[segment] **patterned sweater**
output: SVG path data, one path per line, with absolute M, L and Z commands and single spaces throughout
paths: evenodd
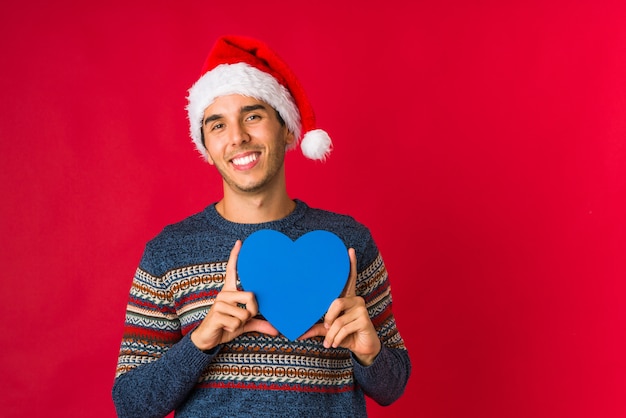
M 113 394 L 118 417 L 163 417 L 175 409 L 177 417 L 366 417 L 365 394 L 384 406 L 390 404 L 402 394 L 410 373 L 411 365 L 404 343 L 397 329 L 391 308 L 392 302 L 387 273 L 379 252 L 367 229 L 350 217 L 310 208 L 303 201 L 296 201 L 296 209 L 284 219 L 260 224 L 236 224 L 223 219 L 212 204 L 203 211 L 165 229 L 147 245 L 131 287 Z M 363 297 L 383 347 L 372 365 L 364 368 L 347 349 L 324 349 L 321 336 L 300 342 L 254 333 L 244 334 L 207 352 L 197 349 L 190 339 L 190 333 L 203 319 L 221 288 L 230 251 L 237 239 L 244 239 L 256 230 L 269 228 L 282 232 L 294 240 L 312 230 L 321 229 L 333 232 L 357 252 L 357 294 Z

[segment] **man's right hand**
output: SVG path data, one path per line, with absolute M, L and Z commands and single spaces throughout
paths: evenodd
M 229 342 L 241 334 L 254 331 L 275 336 L 280 334 L 268 321 L 253 318 L 258 314 L 258 307 L 254 293 L 236 290 L 237 274 L 236 268 L 237 259 L 242 243 L 238 240 L 231 251 L 227 265 L 223 288 L 216 297 L 214 303 L 201 323 L 191 334 L 191 339 L 197 348 L 204 351 L 209 350 L 220 344 Z

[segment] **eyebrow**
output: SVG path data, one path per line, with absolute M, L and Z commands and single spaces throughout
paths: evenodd
M 266 108 L 264 105 L 260 104 L 253 104 L 255 105 L 250 105 L 244 106 L 241 108 L 240 113 L 244 113 L 256 110 L 263 109 L 261 110 L 266 110 Z
M 248 105 L 241 107 L 240 111 L 240 115 L 241 114 L 257 110 L 266 110 L 265 106 L 261 104 L 256 104 L 252 105 Z M 205 125 L 213 121 L 223 118 L 223 114 L 213 114 L 204 119 L 203 125 L 204 124 Z
M 214 114 L 210 116 L 209 116 L 204 120 L 203 124 L 206 125 L 211 122 L 217 120 L 221 119 L 223 116 L 219 114 Z

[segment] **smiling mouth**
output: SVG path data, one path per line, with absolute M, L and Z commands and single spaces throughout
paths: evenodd
M 244 167 L 249 165 L 257 161 L 259 157 L 259 153 L 250 153 L 248 154 L 234 158 L 231 160 L 232 164 L 236 166 L 237 167 Z

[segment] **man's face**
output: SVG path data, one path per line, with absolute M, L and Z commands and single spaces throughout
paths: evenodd
M 205 110 L 202 125 L 205 145 L 207 149 L 209 163 L 216 166 L 226 185 L 237 192 L 259 192 L 269 187 L 284 187 L 284 174 L 283 165 L 286 146 L 294 140 L 293 135 L 280 122 L 274 109 L 266 103 L 253 98 L 239 95 L 220 96 Z

